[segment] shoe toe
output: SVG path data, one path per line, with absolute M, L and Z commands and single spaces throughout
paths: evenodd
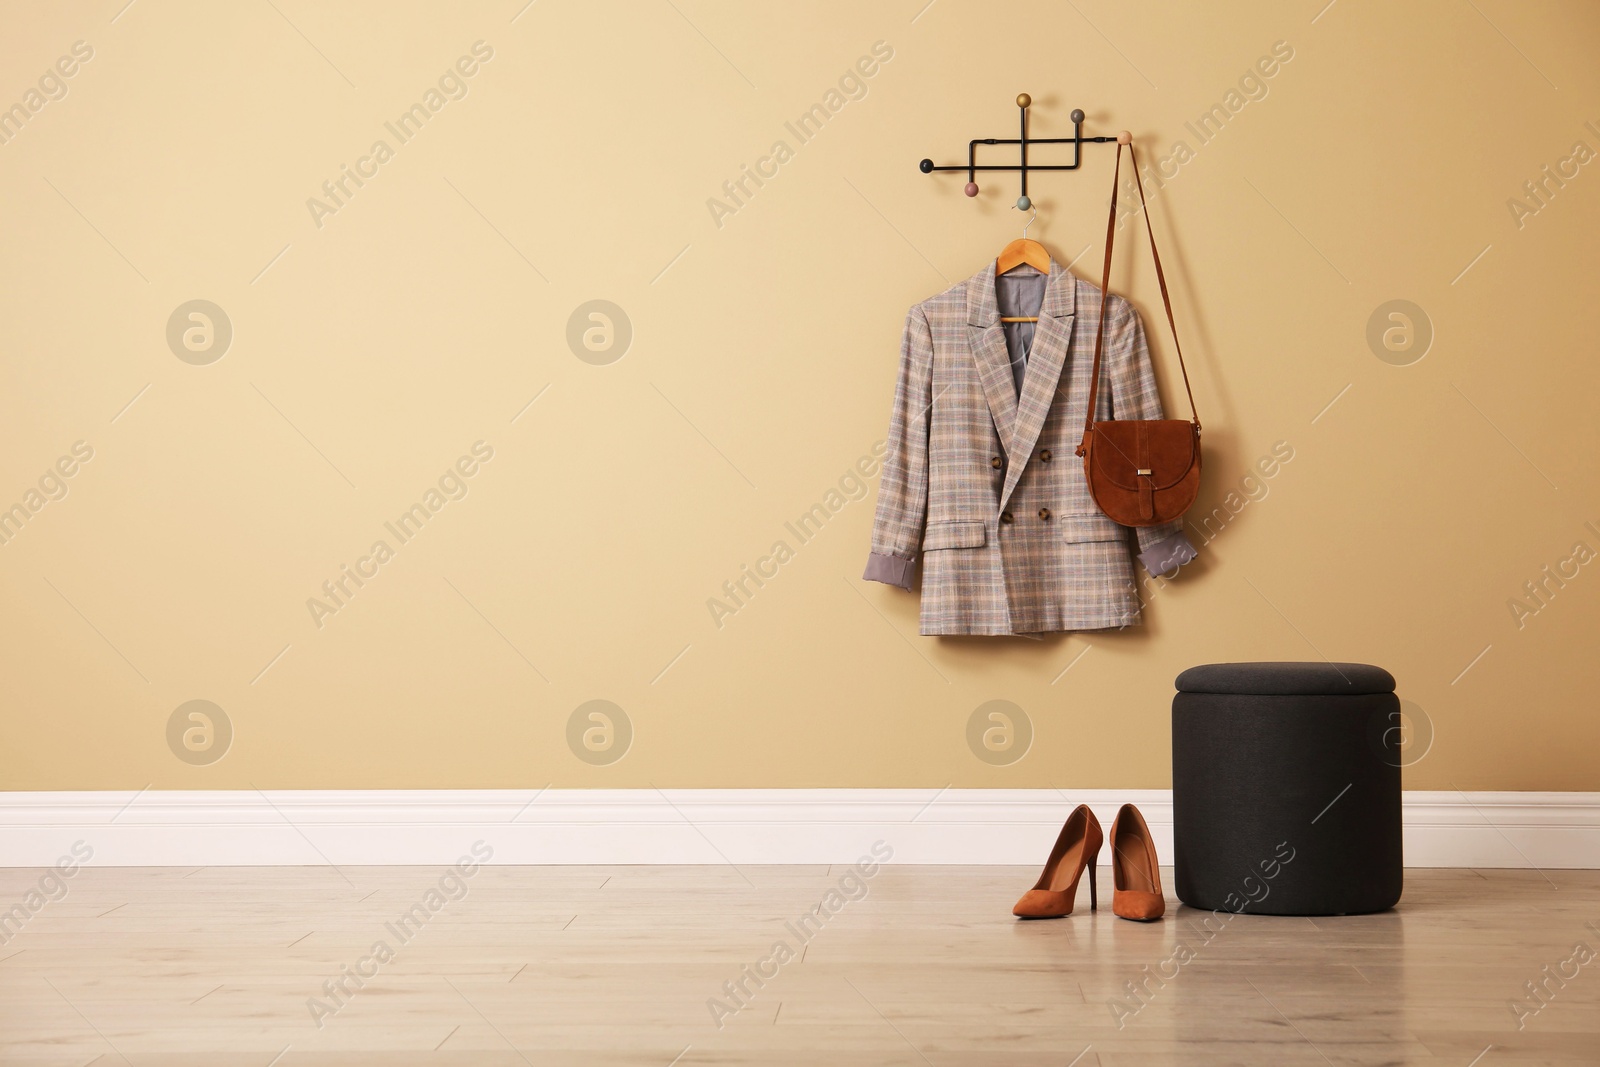
M 1163 917 L 1165 909 L 1165 900 L 1161 894 L 1143 891 L 1121 890 L 1113 894 L 1113 912 L 1119 917 L 1133 921 L 1151 921 Z
M 1023 918 L 1051 918 L 1064 916 L 1072 912 L 1073 902 L 1067 894 L 1060 892 L 1035 889 L 1027 892 L 1019 900 L 1012 911 L 1015 916 Z

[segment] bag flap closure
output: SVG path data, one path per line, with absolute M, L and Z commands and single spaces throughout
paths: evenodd
M 1185 420 L 1107 420 L 1094 423 L 1090 457 L 1094 475 L 1121 489 L 1136 491 L 1146 482 L 1152 490 L 1168 489 L 1183 479 L 1195 462 L 1198 434 L 1194 424 Z

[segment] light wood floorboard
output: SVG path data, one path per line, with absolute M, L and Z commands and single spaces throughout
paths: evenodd
M 1510 1004 L 1583 945 L 1600 953 L 1600 871 L 1410 871 L 1401 907 L 1383 915 L 1309 919 L 1240 915 L 1206 938 L 1207 914 L 1175 905 L 1161 924 L 1134 924 L 1089 911 L 1086 884 L 1074 917 L 1022 924 L 1008 910 L 1037 872 L 1018 868 L 887 866 L 804 941 L 786 926 L 838 889 L 847 867 L 481 867 L 404 942 L 387 926 L 439 884 L 443 868 L 84 868 L 19 928 L 0 928 L 0 1064 L 21 1067 L 252 1067 L 598 1065 L 602 1067 L 692 1067 L 709 1064 L 1108 1067 L 1127 1064 L 1448 1065 L 1600 1064 L 1600 957 L 1577 969 L 1520 1028 Z M 708 1000 L 736 1006 L 722 988 L 784 940 L 796 954 L 717 1026 Z M 322 989 L 383 940 L 394 956 L 340 1005 Z M 0 869 L 0 909 L 40 887 L 42 870 Z M 1169 960 L 1182 943 L 1194 958 L 1148 983 L 1142 1006 L 1126 990 Z M 310 997 L 338 1010 L 314 1021 Z

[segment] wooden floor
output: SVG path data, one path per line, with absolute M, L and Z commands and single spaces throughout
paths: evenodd
M 1008 908 L 1037 872 L 1012 868 L 886 867 L 859 883 L 842 867 L 485 867 L 438 892 L 442 870 L 418 868 L 84 868 L 0 945 L 0 1065 L 485 1065 L 820 1065 L 1407 1064 L 1600 1064 L 1600 959 L 1573 952 L 1579 942 L 1600 952 L 1600 871 L 1410 871 L 1402 906 L 1386 915 L 1317 919 L 1238 916 L 1207 939 L 1202 913 L 1176 906 L 1162 923 L 1140 925 L 1085 911 L 1061 921 L 1018 923 Z M 42 871 L 0 870 L 0 908 L 39 888 Z M 820 903 L 839 905 L 820 930 L 785 927 Z M 323 984 L 358 969 L 371 975 L 335 999 Z M 1577 970 L 1547 983 L 1546 1004 L 1528 999 L 1525 983 Z M 425 924 L 395 933 L 400 914 L 420 903 Z M 393 951 L 386 963 L 369 955 L 380 940 Z M 749 996 L 730 997 L 723 984 L 743 981 Z M 778 941 L 795 950 L 791 961 L 772 954 Z M 1524 1000 L 1521 1029 L 1510 1004 Z M 1130 1000 L 1129 981 L 1149 991 Z

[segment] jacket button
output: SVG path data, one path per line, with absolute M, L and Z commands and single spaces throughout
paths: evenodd
M 1014 515 L 1008 510 L 1001 513 L 1000 519 L 1003 524 L 1012 524 L 1014 521 Z
M 1040 451 L 1039 458 L 1042 462 L 1049 463 L 1052 458 L 1052 452 L 1048 449 Z
M 997 470 L 1001 469 L 1003 466 L 1003 462 L 1002 458 L 998 456 L 991 457 L 990 466 Z
M 1048 521 L 1052 515 L 1048 508 L 1041 508 L 1038 512 L 1038 516 L 1041 520 Z

